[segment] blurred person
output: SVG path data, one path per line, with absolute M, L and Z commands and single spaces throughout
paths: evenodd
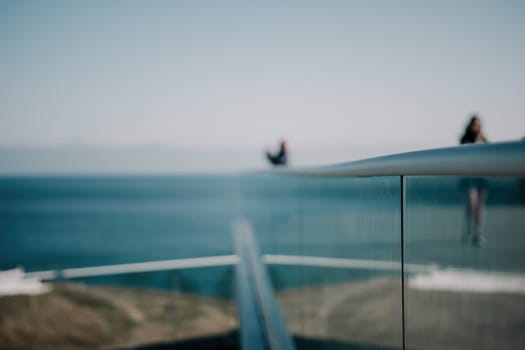
M 460 141 L 461 144 L 474 143 L 483 143 L 488 142 L 485 136 L 482 131 L 481 121 L 479 117 L 475 114 L 474 114 L 467 125 L 464 133 Z
M 461 179 L 460 185 L 467 195 L 466 217 L 467 219 L 463 239 L 465 243 L 470 243 L 474 245 L 480 245 L 484 239 L 481 230 L 482 217 L 483 209 L 486 198 L 487 180 L 483 178 L 470 177 Z M 465 129 L 464 133 L 460 140 L 460 144 L 483 143 L 489 142 L 483 132 L 480 118 L 475 113 L 471 118 Z
M 268 151 L 266 151 L 266 157 L 270 162 L 272 165 L 277 166 L 286 166 L 287 164 L 287 145 L 286 140 L 282 139 L 280 143 L 280 147 L 278 152 L 276 154 L 272 154 Z

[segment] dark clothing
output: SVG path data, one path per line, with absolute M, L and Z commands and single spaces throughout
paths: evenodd
M 488 186 L 488 181 L 486 178 L 474 177 L 465 177 L 460 179 L 459 185 L 462 191 L 467 191 L 473 188 L 476 189 L 481 192 L 481 191 L 485 191 Z
M 476 177 L 466 177 L 460 179 L 460 184 L 459 182 L 460 187 L 463 191 L 467 191 L 472 188 L 476 189 L 481 192 L 481 191 L 485 191 L 488 185 L 488 180 L 484 178 Z M 472 133 L 466 132 L 460 140 L 461 144 L 480 143 L 486 143 L 487 139 L 481 134 L 481 140 L 476 140 L 477 136 Z
M 287 159 L 286 150 L 283 148 L 281 148 L 279 152 L 275 155 L 273 155 L 268 152 L 266 154 L 268 160 L 274 165 L 286 165 L 287 163 Z
M 471 133 L 465 133 L 462 137 L 460 141 L 461 144 L 478 143 L 483 143 L 487 142 L 487 140 L 482 134 L 481 136 L 481 140 L 476 140 L 477 136 Z

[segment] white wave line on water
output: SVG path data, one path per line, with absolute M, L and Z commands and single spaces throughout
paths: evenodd
M 466 270 L 451 268 L 445 269 L 436 269 L 424 274 L 418 274 L 409 278 L 408 285 L 410 289 L 425 290 L 451 291 L 462 292 L 487 293 L 510 293 L 525 294 L 525 275 L 521 274 L 506 273 L 486 271 Z
M 22 294 L 29 295 L 34 295 L 46 293 L 52 290 L 50 286 L 41 282 L 39 278 L 27 276 L 22 268 L 16 268 L 10 270 L 0 271 L 0 296 L 7 295 L 18 295 Z
M 46 280 L 65 278 L 94 277 L 97 276 L 158 271 L 208 267 L 235 265 L 239 258 L 235 255 L 226 255 L 224 256 L 217 256 L 193 258 L 167 260 L 161 261 L 145 262 L 91 267 L 75 268 L 69 268 L 69 269 L 32 272 L 25 273 L 30 277 L 37 277 Z
M 481 293 L 490 293 L 503 292 L 525 294 L 525 274 L 466 269 L 450 268 L 441 268 L 436 265 L 405 264 L 404 272 L 410 274 L 408 278 L 408 287 L 412 289 Z M 354 259 L 302 256 L 278 255 L 265 255 L 263 258 L 266 264 L 283 265 L 295 265 L 352 269 L 358 269 L 388 271 L 401 271 L 401 263 L 392 261 L 378 261 Z

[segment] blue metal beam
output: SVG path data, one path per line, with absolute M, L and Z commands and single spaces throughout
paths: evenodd
M 257 248 L 250 225 L 244 219 L 234 222 L 233 232 L 236 252 L 239 260 L 236 266 L 236 295 L 240 319 L 240 333 L 242 349 L 259 350 L 275 349 L 290 350 L 295 349 L 295 347 L 270 284 L 265 268 L 261 262 L 260 255 Z

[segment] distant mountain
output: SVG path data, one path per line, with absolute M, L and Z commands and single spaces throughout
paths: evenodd
M 114 146 L 98 146 L 73 143 L 52 147 L 22 147 L 0 146 L 0 175 L 35 175 L 58 174 L 154 174 L 199 173 L 222 173 L 271 168 L 264 159 L 264 148 L 213 148 L 189 149 L 165 146 L 149 145 L 120 147 Z M 313 166 L 339 163 L 381 155 L 413 150 L 403 145 L 388 145 L 363 145 L 312 147 L 290 147 L 289 160 L 291 166 Z
M 261 151 L 237 150 L 186 150 L 174 148 L 155 146 L 118 147 L 86 146 L 62 146 L 58 147 L 33 148 L 19 147 L 0 147 L 0 174 L 93 174 L 176 173 L 227 172 L 253 168 L 261 168 L 265 166 Z

